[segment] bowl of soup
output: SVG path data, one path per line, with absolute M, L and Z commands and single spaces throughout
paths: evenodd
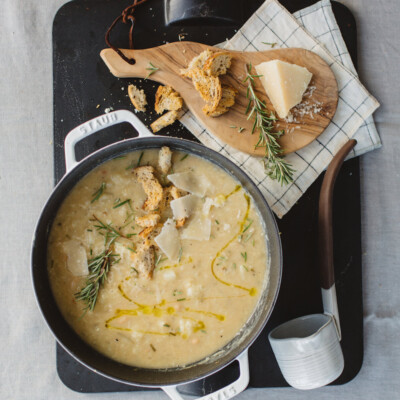
M 161 387 L 191 382 L 216 372 L 244 353 L 264 327 L 272 311 L 279 290 L 282 268 L 281 244 L 274 217 L 265 200 L 253 182 L 241 169 L 226 158 L 200 144 L 176 138 L 150 136 L 134 115 L 126 111 L 118 111 L 101 119 L 93 120 L 77 128 L 69 136 L 72 144 L 104 127 L 126 120 L 146 136 L 122 141 L 99 150 L 78 163 L 70 154 L 65 155 L 73 166 L 56 187 L 47 202 L 38 221 L 32 248 L 32 276 L 38 304 L 49 327 L 60 344 L 81 363 L 100 374 L 123 383 L 149 387 Z

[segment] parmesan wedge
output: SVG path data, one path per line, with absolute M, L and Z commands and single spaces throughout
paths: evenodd
M 272 60 L 255 66 L 257 73 L 260 77 L 261 82 L 272 104 L 280 118 L 286 118 L 291 108 L 292 108 L 301 102 L 303 95 L 311 81 L 312 75 L 306 68 L 278 60 Z

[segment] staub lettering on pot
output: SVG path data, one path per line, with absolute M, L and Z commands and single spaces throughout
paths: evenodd
M 107 127 L 109 125 L 115 123 L 118 119 L 117 114 L 115 113 L 109 113 L 111 114 L 106 114 L 89 122 L 85 124 L 80 127 L 80 131 L 85 134 L 89 133 L 94 130 L 96 130 Z

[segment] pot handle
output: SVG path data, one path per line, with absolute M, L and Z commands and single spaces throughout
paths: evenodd
M 101 130 L 123 122 L 127 122 L 131 124 L 138 133 L 138 137 L 148 137 L 153 135 L 143 123 L 131 112 L 127 110 L 117 110 L 100 116 L 90 120 L 78 126 L 68 133 L 64 142 L 64 146 L 66 167 L 67 173 L 79 163 L 76 159 L 75 148 L 76 144 L 85 138 Z
M 245 390 L 249 383 L 249 373 L 248 352 L 247 348 L 242 354 L 238 356 L 236 360 L 239 362 L 240 374 L 238 379 L 229 385 L 203 397 L 197 398 L 197 400 L 213 400 L 222 399 L 226 400 L 230 399 L 234 397 L 240 393 Z M 168 395 L 170 399 L 175 400 L 184 400 L 184 399 L 177 389 L 178 385 L 173 386 L 164 386 L 160 388 Z

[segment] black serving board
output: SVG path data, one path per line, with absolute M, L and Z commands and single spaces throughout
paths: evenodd
M 137 84 L 146 91 L 148 99 L 152 99 L 158 85 L 149 80 L 131 79 L 117 79 L 111 75 L 98 55 L 104 46 L 104 32 L 112 21 L 131 0 L 74 0 L 61 7 L 54 20 L 53 32 L 54 114 L 54 159 L 55 183 L 59 181 L 65 172 L 63 142 L 66 134 L 76 126 L 103 113 L 106 108 L 133 110 L 126 92 L 129 83 Z M 287 215 L 278 223 L 281 234 L 284 258 L 283 277 L 279 298 L 267 326 L 249 350 L 251 387 L 281 387 L 288 386 L 281 374 L 266 337 L 273 327 L 292 318 L 322 311 L 322 305 L 316 264 L 317 246 L 317 217 L 318 197 L 323 177 L 319 177 Z M 336 183 L 334 198 L 334 241 L 336 282 L 343 338 L 342 345 L 346 365 L 342 374 L 333 384 L 343 384 L 353 379 L 361 368 L 363 357 L 363 324 L 360 203 L 360 172 L 358 159 L 352 159 L 344 164 Z M 236 0 L 234 5 L 242 8 L 242 20 L 230 22 L 216 20 L 203 22 L 214 25 L 203 26 L 196 20 L 189 26 L 181 26 L 175 22 L 175 26 L 165 26 L 163 0 L 150 0 L 137 9 L 137 21 L 135 29 L 135 48 L 153 47 L 168 41 L 177 41 L 179 33 L 184 33 L 186 39 L 211 44 L 220 42 L 231 36 L 261 4 L 262 0 Z M 95 374 L 76 361 L 57 345 L 57 371 L 64 384 L 75 391 L 84 392 L 111 392 L 145 390 L 137 387 L 120 384 Z M 79 146 L 78 153 L 82 157 L 106 145 L 136 135 L 131 127 L 124 124 L 106 130 L 85 141 Z M 237 364 L 233 363 L 222 371 L 204 380 L 183 387 L 182 392 L 189 394 L 202 395 L 217 389 L 234 380 L 238 375 Z M 339 3 L 333 1 L 333 9 L 353 60 L 357 63 L 355 21 L 350 11 Z M 196 140 L 183 126 L 176 122 L 163 134 Z M 127 27 L 121 26 L 112 34 L 113 41 L 120 47 L 128 47 Z M 281 0 L 282 4 L 292 12 L 311 5 L 314 1 L 304 0 Z M 153 112 L 137 114 L 147 126 L 156 118 Z

